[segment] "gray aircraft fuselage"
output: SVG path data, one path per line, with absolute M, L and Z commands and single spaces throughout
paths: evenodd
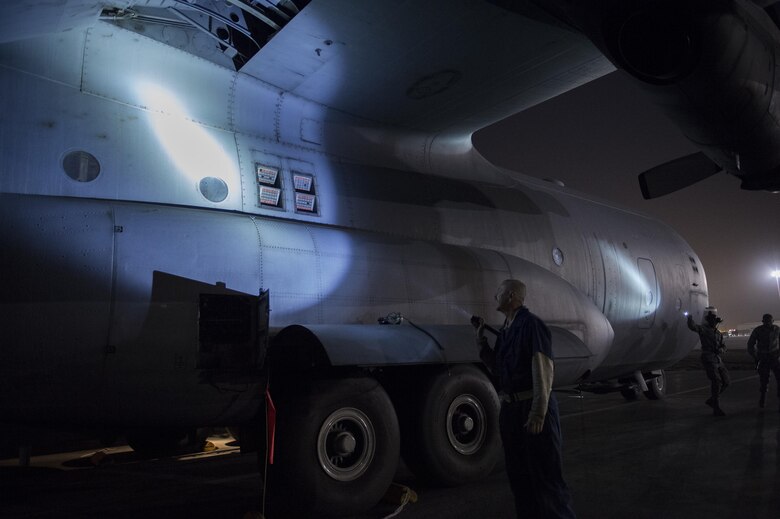
M 4 362 L 0 366 L 0 414 L 7 422 L 111 425 L 240 423 L 257 413 L 264 380 L 214 380 L 204 366 L 198 326 L 198 293 L 270 293 L 271 327 L 303 325 L 318 334 L 333 366 L 386 366 L 479 362 L 468 319 L 473 313 L 499 324 L 492 296 L 505 278 L 520 278 L 528 284 L 527 305 L 553 329 L 557 386 L 620 377 L 664 368 L 684 356 L 695 345 L 681 312 L 700 312 L 707 304 L 706 278 L 696 255 L 678 235 L 661 222 L 529 177 L 509 176 L 480 158 L 467 137 L 417 134 L 352 118 L 116 26 L 98 21 L 92 28 L 7 43 L 0 46 L 0 137 L 0 266 L 4 275 L 0 296 Z M 443 343 L 406 326 L 378 326 L 377 318 L 397 311 Z

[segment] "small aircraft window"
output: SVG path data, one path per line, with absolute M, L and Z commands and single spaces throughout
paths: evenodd
M 204 197 L 210 201 L 215 203 L 222 202 L 228 196 L 228 186 L 223 180 L 215 177 L 204 177 L 199 184 L 199 190 Z
M 100 173 L 100 165 L 97 159 L 89 153 L 81 150 L 69 152 L 63 159 L 62 164 L 63 169 L 68 176 L 72 179 L 79 182 L 90 182 L 96 179 Z
M 564 255 L 562 251 L 557 247 L 555 247 L 552 251 L 552 257 L 554 262 L 557 266 L 561 266 L 564 261 Z
M 303 173 L 296 171 L 292 171 L 295 193 L 295 204 L 296 212 L 309 213 L 318 214 L 317 197 L 315 190 L 314 175 Z
M 283 204 L 281 178 L 278 167 L 256 164 L 256 173 L 258 189 L 258 202 L 261 207 L 267 207 L 282 208 Z

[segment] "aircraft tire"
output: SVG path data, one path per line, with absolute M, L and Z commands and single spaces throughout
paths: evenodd
M 498 418 L 500 405 L 496 392 L 487 377 L 473 365 L 457 365 L 433 377 L 422 390 L 421 399 L 415 413 L 404 427 L 406 436 L 402 444 L 404 460 L 409 468 L 419 477 L 433 484 L 441 486 L 455 486 L 486 477 L 491 473 L 502 455 Z
M 665 374 L 662 370 L 660 375 L 647 380 L 648 390 L 644 392 L 647 399 L 654 400 L 659 400 L 664 398 L 666 394 L 666 385 Z
M 292 517 L 352 515 L 369 509 L 379 501 L 388 489 L 396 472 L 400 454 L 398 422 L 390 399 L 380 384 L 371 378 L 351 378 L 347 379 L 314 381 L 307 393 L 286 397 L 280 397 L 276 403 L 277 415 L 274 462 L 269 468 L 267 499 L 272 516 Z

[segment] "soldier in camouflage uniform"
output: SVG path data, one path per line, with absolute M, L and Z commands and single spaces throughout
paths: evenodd
M 722 355 L 726 350 L 721 332 L 717 328 L 717 324 L 722 321 L 713 310 L 708 310 L 704 318 L 704 325 L 695 324 L 691 315 L 686 316 L 689 329 L 698 333 L 701 344 L 701 361 L 711 385 L 711 397 L 704 402 L 713 409 L 713 416 L 726 416 L 719 404 L 720 395 L 730 383 L 728 371 L 722 359 Z

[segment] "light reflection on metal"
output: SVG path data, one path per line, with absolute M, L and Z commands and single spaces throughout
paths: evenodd
M 561 266 L 563 263 L 564 259 L 564 255 L 560 248 L 556 247 L 554 247 L 552 251 L 552 257 L 554 262 L 557 266 Z
M 645 319 L 649 321 L 653 319 L 655 314 L 662 304 L 662 296 L 657 286 L 657 280 L 654 286 L 650 286 L 649 280 L 644 277 L 640 271 L 637 261 L 630 254 L 626 255 L 621 253 L 616 248 L 616 255 L 620 273 L 620 277 L 624 284 L 624 288 L 628 293 L 636 294 L 636 297 L 628 297 L 625 301 L 632 301 L 631 305 L 637 305 L 624 314 L 624 318 L 632 320 L 639 316 L 640 320 Z M 652 311 L 645 315 L 640 315 L 641 311 L 646 308 L 652 308 Z
M 200 125 L 189 119 L 184 106 L 167 90 L 149 82 L 139 82 L 137 90 L 143 105 L 161 109 L 164 113 L 153 114 L 150 119 L 155 134 L 180 174 L 197 183 L 204 177 L 215 177 L 224 180 L 223 175 L 229 178 L 237 176 L 237 174 L 224 175 L 234 169 L 234 163 L 219 143 L 214 140 Z
M 356 294 L 362 294 L 368 287 L 357 281 L 362 274 L 369 275 L 366 263 L 368 259 L 360 254 L 374 257 L 371 250 L 367 250 L 365 243 L 355 241 L 349 232 L 327 228 L 302 226 L 296 222 L 253 219 L 258 232 L 263 262 L 263 286 L 273 293 L 274 309 L 271 316 L 271 325 L 282 326 L 291 322 L 330 322 L 348 314 L 351 301 L 355 300 Z M 372 321 L 375 311 L 371 311 Z

